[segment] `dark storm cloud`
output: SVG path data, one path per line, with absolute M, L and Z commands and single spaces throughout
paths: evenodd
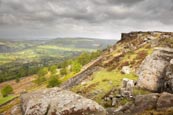
M 112 38 L 121 32 L 125 32 L 139 30 L 160 30 L 171 31 L 173 28 L 173 0 L 167 0 L 166 2 L 162 0 L 0 0 L 0 33 L 1 37 L 14 37 L 12 36 L 21 37 L 34 37 L 51 36 L 84 36 L 93 37 Z

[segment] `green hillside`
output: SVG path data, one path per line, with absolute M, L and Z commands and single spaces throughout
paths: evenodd
M 0 82 L 16 78 L 18 76 L 22 77 L 25 76 L 33 74 L 41 67 L 59 63 L 67 59 L 74 57 L 78 55 L 82 52 L 92 52 L 94 51 L 103 49 L 116 42 L 113 40 L 92 39 L 86 38 L 56 38 L 58 39 L 48 40 L 38 40 L 34 41 L 30 40 L 30 41 L 25 40 L 25 41 L 20 40 L 16 41 L 4 40 L 0 40 Z

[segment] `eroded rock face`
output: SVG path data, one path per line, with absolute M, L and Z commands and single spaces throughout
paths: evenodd
M 159 48 L 155 50 L 150 56 L 146 57 L 146 58 L 142 63 L 139 68 L 137 72 L 137 74 L 139 77 L 138 82 L 138 86 L 152 91 L 164 91 L 164 85 L 166 81 L 167 80 L 168 84 L 170 84 L 169 82 L 173 83 L 173 81 L 168 80 L 167 79 L 168 75 L 166 72 L 167 69 L 166 68 L 172 64 L 169 62 L 173 62 L 170 60 L 173 59 L 173 49 L 167 48 Z
M 169 67 L 168 65 L 165 69 L 164 85 L 162 90 L 165 91 L 172 93 L 173 93 L 173 65 L 171 61 L 170 62 Z
M 62 90 L 58 88 L 50 88 L 52 89 L 48 89 L 31 93 L 25 94 L 22 95 L 21 98 L 22 103 L 21 101 L 22 110 L 24 113 L 24 115 L 93 115 L 91 114 L 98 115 L 106 115 L 106 112 L 103 107 L 102 107 L 95 102 L 89 99 L 87 99 L 81 96 L 71 92 L 70 91 Z

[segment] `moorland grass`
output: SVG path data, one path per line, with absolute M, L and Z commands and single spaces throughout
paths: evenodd
M 9 95 L 11 96 L 4 97 L 0 97 L 0 105 L 1 105 L 15 98 L 17 96 L 13 95 Z

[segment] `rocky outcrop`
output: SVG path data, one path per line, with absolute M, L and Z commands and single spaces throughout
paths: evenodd
M 122 88 L 120 88 L 120 95 L 124 97 L 131 97 L 133 93 L 133 89 L 135 85 L 134 81 L 127 78 L 123 78 L 123 79 L 122 83 L 123 81 Z
M 134 95 L 133 94 L 133 90 L 135 86 L 135 82 L 134 81 L 127 78 L 123 78 L 122 83 L 122 87 L 120 89 L 116 90 L 116 88 L 115 88 L 111 90 L 105 95 L 104 95 L 102 99 L 104 99 L 105 102 L 103 103 L 105 107 L 114 107 L 120 105 L 120 104 L 123 99 L 131 100 L 132 99 Z
M 150 55 L 142 62 L 137 72 L 137 74 L 139 77 L 138 82 L 138 86 L 152 91 L 164 91 L 165 89 L 164 85 L 172 88 L 171 85 L 172 85 L 172 79 L 168 79 L 171 78 L 172 74 L 170 74 L 170 71 L 168 72 L 167 68 L 171 66 L 170 60 L 173 59 L 173 49 L 167 48 L 156 48 L 154 52 Z M 169 83 L 170 81 L 171 83 Z
M 165 69 L 165 76 L 163 80 L 164 80 L 163 87 L 163 89 L 161 90 L 166 91 L 172 93 L 173 93 L 173 62 L 172 64 L 173 58 L 170 62 L 170 63 Z
M 165 38 L 169 38 L 173 37 L 173 33 L 171 32 L 164 32 L 156 31 L 142 32 L 138 31 L 140 32 L 136 32 L 124 33 L 121 34 L 121 40 L 118 42 L 126 41 L 130 41 L 134 39 L 141 39 L 145 42 L 148 42 L 159 38 L 164 39 Z
M 151 111 L 149 110 L 155 111 L 159 111 L 159 110 L 163 112 L 164 113 L 163 111 L 167 111 L 165 110 L 173 107 L 173 94 L 167 93 L 165 92 L 160 94 L 158 93 L 153 93 L 144 95 L 140 95 L 136 96 L 133 102 L 132 103 L 128 103 L 123 106 L 118 107 L 115 111 L 115 109 L 107 109 L 108 113 L 111 115 L 131 115 L 138 114 L 136 115 L 140 114 L 139 115 L 146 111 Z M 150 115 L 153 113 L 151 112 L 147 114 L 144 115 Z
M 87 99 L 81 96 L 71 92 L 70 91 L 62 90 L 59 88 L 50 88 L 52 89 L 48 89 L 31 93 L 23 94 L 21 96 L 21 108 L 24 115 L 93 115 L 91 114 L 98 115 L 106 115 L 106 112 L 103 107 L 102 107 L 95 102 L 89 99 Z M 16 106 L 15 110 L 12 110 L 12 113 L 14 113 L 18 110 Z M 12 114 L 14 115 L 16 114 Z

